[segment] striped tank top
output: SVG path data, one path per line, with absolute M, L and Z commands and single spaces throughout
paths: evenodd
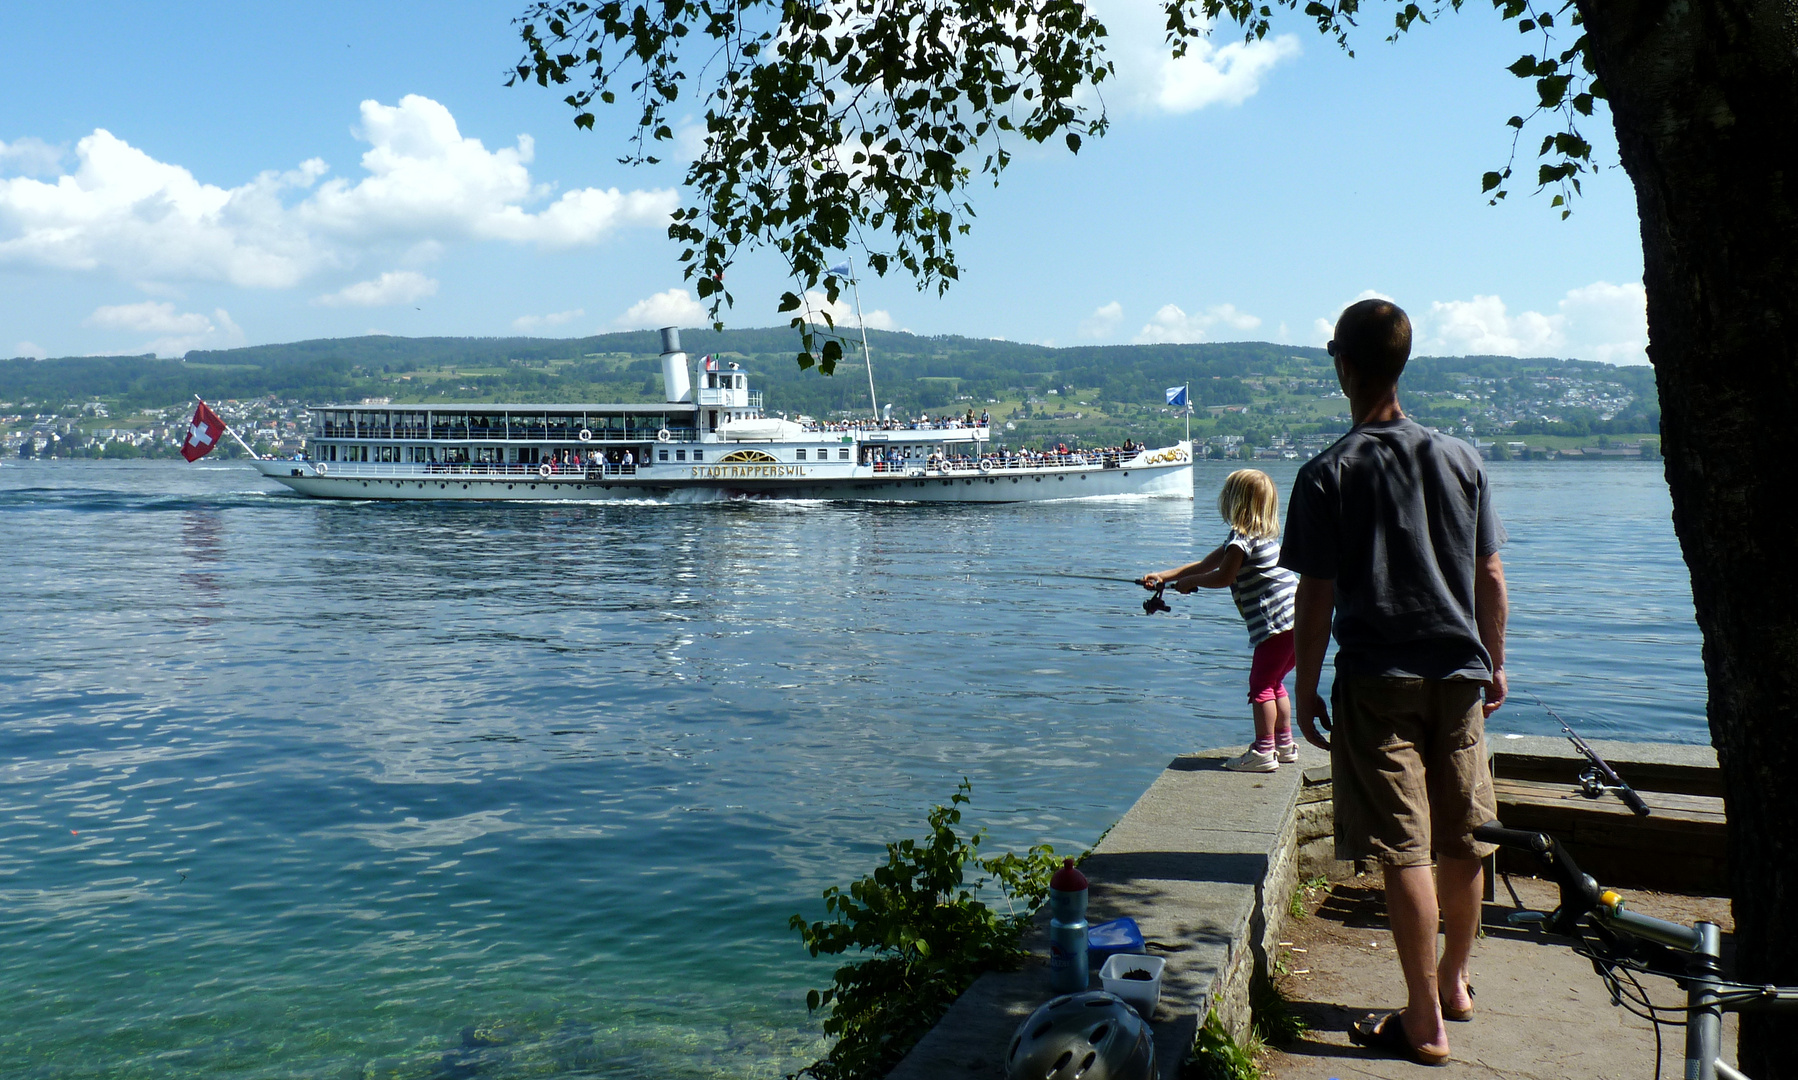
M 1294 628 L 1294 600 L 1298 578 L 1295 574 L 1279 566 L 1280 544 L 1277 538 L 1250 537 L 1232 529 L 1225 544 L 1243 551 L 1243 562 L 1230 588 L 1234 600 L 1247 626 L 1251 645 L 1258 645 L 1268 638 Z

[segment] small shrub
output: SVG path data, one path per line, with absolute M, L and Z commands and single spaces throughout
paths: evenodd
M 858 953 L 862 957 L 835 970 L 832 986 L 807 993 L 808 1010 L 828 1010 L 823 1031 L 837 1039 L 828 1056 L 790 1076 L 829 1080 L 869 1080 L 885 1076 L 981 972 L 1015 967 L 1024 954 L 1018 945 L 1034 911 L 1044 902 L 1057 864 L 1051 847 L 1039 844 L 1024 853 L 982 858 L 978 851 L 984 832 L 963 838 L 955 832 L 972 785 L 964 778 L 948 806 L 935 806 L 928 816 L 930 834 L 924 841 L 904 840 L 886 845 L 886 862 L 845 890 L 832 886 L 823 893 L 830 920 L 809 923 L 799 914 L 789 920 L 812 955 Z M 991 888 L 1006 900 L 1006 911 L 993 910 L 978 897 Z
M 1307 907 L 1316 892 L 1328 888 L 1328 879 L 1323 875 L 1317 875 L 1296 886 L 1289 901 L 1289 916 L 1301 919 L 1308 917 Z
M 1292 1007 L 1276 985 L 1268 981 L 1257 980 L 1251 988 L 1250 1002 L 1253 1029 L 1257 1038 L 1267 1044 L 1278 1046 L 1287 1046 L 1301 1039 L 1309 1030 L 1309 1025 Z
M 1260 1070 L 1255 1060 L 1259 1050 L 1258 1039 L 1252 1036 L 1247 1046 L 1238 1044 L 1224 1026 L 1213 1008 L 1208 1013 L 1182 1070 L 1182 1080 L 1260 1080 Z

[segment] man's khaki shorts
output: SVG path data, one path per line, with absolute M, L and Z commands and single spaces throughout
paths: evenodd
M 1435 857 L 1482 858 L 1496 848 L 1473 840 L 1471 830 L 1498 817 L 1483 735 L 1482 684 L 1467 680 L 1398 679 L 1338 676 L 1332 690 L 1332 767 L 1337 859 L 1377 859 L 1382 865 L 1396 867 L 1429 865 Z

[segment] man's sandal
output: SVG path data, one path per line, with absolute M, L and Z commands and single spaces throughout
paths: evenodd
M 1400 1013 L 1395 1011 L 1380 1015 L 1370 1014 L 1350 1027 L 1349 1038 L 1354 1044 L 1407 1059 L 1417 1064 L 1427 1066 L 1446 1066 L 1450 1059 L 1449 1053 L 1413 1046 L 1404 1030 Z

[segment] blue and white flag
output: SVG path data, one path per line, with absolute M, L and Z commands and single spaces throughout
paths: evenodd
M 1171 387 L 1166 389 L 1166 401 L 1169 406 L 1184 406 L 1188 404 L 1188 386 Z
M 831 275 L 842 276 L 851 276 L 851 264 L 847 260 L 837 265 L 828 268 L 827 273 Z

